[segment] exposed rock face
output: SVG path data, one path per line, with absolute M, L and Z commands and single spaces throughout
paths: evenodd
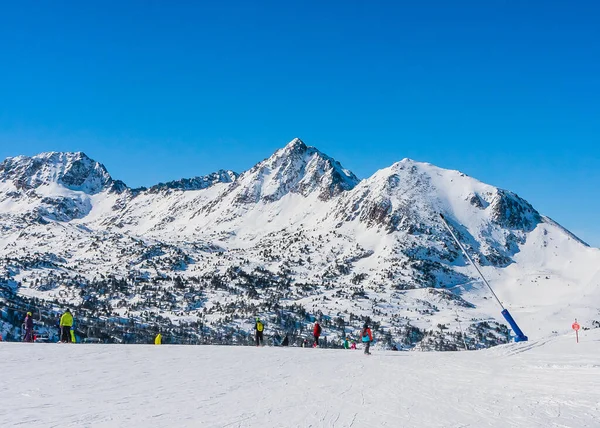
M 182 179 L 165 183 L 160 183 L 151 187 L 148 191 L 154 193 L 167 190 L 180 190 L 185 191 L 205 189 L 219 183 L 232 183 L 238 178 L 239 174 L 229 170 L 220 170 L 205 176 L 196 177 L 189 179 Z
M 294 139 L 288 145 L 240 176 L 230 191 L 236 194 L 235 202 L 242 203 L 273 202 L 290 193 L 300 194 L 306 196 L 314 192 L 318 194 L 319 199 L 326 201 L 354 187 L 359 181 L 353 173 L 343 168 L 338 162 L 322 153 L 313 147 L 308 147 L 299 139 Z
M 71 190 L 81 191 L 90 194 L 96 194 L 106 189 L 113 181 L 103 165 L 90 159 L 83 152 L 71 153 L 50 152 L 31 157 L 20 156 L 4 160 L 0 165 L 0 181 L 11 180 L 17 189 L 31 189 L 46 185 L 59 184 Z
M 529 203 L 513 193 L 504 190 L 498 189 L 497 194 L 493 199 L 491 203 L 492 219 L 495 223 L 508 229 L 514 229 L 528 232 L 534 229 L 536 225 L 541 222 L 541 216 Z

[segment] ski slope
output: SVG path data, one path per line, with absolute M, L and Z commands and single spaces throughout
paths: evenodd
M 253 347 L 35 344 L 0 343 L 0 359 L 3 371 L 0 386 L 0 426 L 54 427 L 442 427 L 600 427 L 600 329 L 581 332 L 580 343 L 576 345 L 574 335 L 558 336 L 534 342 L 507 345 L 481 351 L 452 353 L 378 352 L 366 357 L 361 351 L 291 348 Z

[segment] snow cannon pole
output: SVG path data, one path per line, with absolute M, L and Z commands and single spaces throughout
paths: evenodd
M 514 331 L 516 335 L 515 341 L 518 342 L 524 341 L 528 341 L 528 337 L 524 335 L 521 329 L 520 329 L 511 315 L 501 302 L 493 290 L 491 286 L 487 280 L 482 273 L 478 266 L 471 258 L 450 227 L 446 220 L 444 216 L 440 212 L 440 216 L 445 226 L 463 253 L 470 263 L 477 271 L 479 275 L 494 297 L 502 309 L 502 314 L 505 319 Z
M 452 230 L 446 220 L 444 216 L 440 213 L 440 217 L 441 217 L 446 227 L 462 251 L 471 264 L 477 271 L 479 275 L 494 297 L 504 312 L 505 308 L 495 293 L 477 265 L 474 262 L 469 255 Z
M 528 337 L 524 335 L 524 334 L 506 308 L 502 312 L 502 314 L 511 327 L 515 333 L 516 334 L 515 341 L 517 342 L 528 341 Z

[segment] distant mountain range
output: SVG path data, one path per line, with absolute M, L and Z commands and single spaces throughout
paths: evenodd
M 587 327 L 600 326 L 600 250 L 590 247 L 515 194 L 480 182 L 465 174 L 406 159 L 361 180 L 332 158 L 296 139 L 243 174 L 222 170 L 208 175 L 133 189 L 112 178 L 104 166 L 81 153 L 43 153 L 36 156 L 7 158 L 0 165 L 0 283 L 5 304 L 0 328 L 5 337 L 17 338 L 22 310 L 38 307 L 40 331 L 50 333 L 56 314 L 69 305 L 79 319 L 78 334 L 81 338 L 95 336 L 107 341 L 147 341 L 160 329 L 168 342 L 247 343 L 257 315 L 266 319 L 268 336 L 289 334 L 293 343 L 300 343 L 313 319 L 321 319 L 328 345 L 339 345 L 342 336 L 355 333 L 365 320 L 373 324 L 381 346 L 405 349 L 462 349 L 465 341 L 472 348 L 505 343 L 511 336 L 497 308 L 439 219 L 442 212 L 528 336 L 534 337 L 568 329 L 575 316 Z

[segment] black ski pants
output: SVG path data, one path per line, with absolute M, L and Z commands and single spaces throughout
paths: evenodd
M 71 334 L 70 336 L 71 327 L 69 326 L 62 326 L 61 329 L 61 339 L 60 341 L 64 343 L 70 343 L 71 341 Z
M 263 332 L 261 331 L 256 331 L 255 336 L 256 342 L 256 346 L 262 345 L 263 343 Z

